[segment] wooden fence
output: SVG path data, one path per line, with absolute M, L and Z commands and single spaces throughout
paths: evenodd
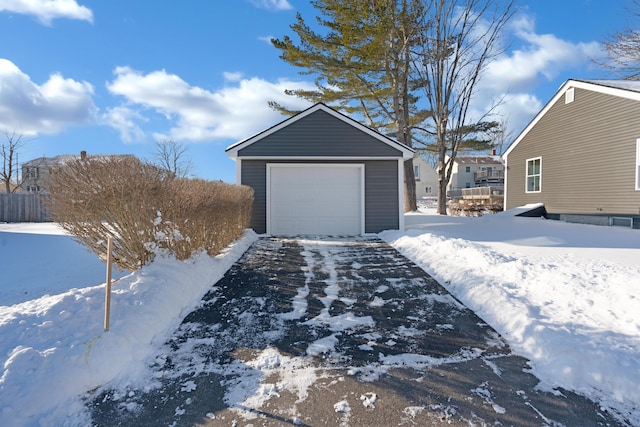
M 48 222 L 53 220 L 52 216 L 47 207 L 47 201 L 48 195 L 44 194 L 30 193 L 14 193 L 10 194 L 4 193 L 0 193 L 0 222 L 6 222 L 10 223 L 21 222 Z

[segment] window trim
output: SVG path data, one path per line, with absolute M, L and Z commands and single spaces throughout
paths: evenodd
M 636 174 L 635 172 L 636 177 L 635 188 L 636 191 L 640 191 L 640 138 L 636 140 L 636 159 L 635 166 Z
M 542 156 L 526 159 L 525 166 L 525 193 L 541 193 L 542 189 Z M 535 174 L 529 175 L 529 163 L 538 160 L 539 160 L 539 174 Z M 538 190 L 529 190 L 528 182 L 530 177 L 534 177 L 539 176 L 538 183 Z

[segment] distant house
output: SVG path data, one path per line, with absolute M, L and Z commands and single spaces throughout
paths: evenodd
M 640 81 L 598 80 L 568 80 L 515 140 L 504 154 L 506 165 L 506 209 L 533 203 L 543 203 L 548 218 L 604 225 L 622 225 L 640 228 Z
M 63 166 L 66 162 L 79 159 L 87 159 L 121 157 L 135 157 L 132 155 L 89 155 L 83 150 L 79 155 L 65 154 L 52 157 L 41 157 L 23 163 L 21 167 L 22 175 L 22 190 L 28 192 L 44 192 L 48 191 L 50 180 L 52 170 L 56 167 Z
M 437 187 L 438 181 L 436 171 L 424 158 L 419 155 L 413 157 L 413 162 L 416 190 L 416 196 L 418 200 L 422 199 L 437 198 Z
M 448 193 L 455 192 L 465 189 L 479 187 L 503 187 L 505 176 L 504 172 L 505 167 L 501 157 L 496 155 L 457 155 L 454 161 L 451 178 L 447 188 Z
M 237 183 L 250 186 L 255 190 L 251 226 L 256 232 L 282 236 L 299 235 L 358 235 L 390 229 L 404 229 L 404 161 L 412 158 L 415 153 L 413 149 L 371 129 L 323 104 L 319 103 L 257 134 L 226 148 L 227 155 L 236 161 Z

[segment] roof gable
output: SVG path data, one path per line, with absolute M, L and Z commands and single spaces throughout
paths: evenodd
M 319 103 L 249 138 L 232 145 L 225 150 L 230 158 L 257 157 L 327 157 L 331 156 L 344 157 L 390 157 L 408 159 L 413 157 L 414 150 L 409 147 L 383 135 L 321 103 Z M 345 138 L 351 143 L 345 144 Z M 304 144 L 299 143 L 304 139 Z
M 640 81 L 614 80 L 584 80 L 570 79 L 563 84 L 552 98 L 524 129 L 503 154 L 503 158 L 506 158 L 553 106 L 564 96 L 568 89 L 573 88 L 577 88 L 623 98 L 640 101 Z

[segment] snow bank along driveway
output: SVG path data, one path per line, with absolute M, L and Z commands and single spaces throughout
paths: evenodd
M 538 380 L 528 372 L 527 360 L 513 355 L 503 339 L 427 274 L 378 238 L 349 240 L 259 239 L 210 291 L 148 363 L 148 375 L 117 379 L 95 391 L 87 404 L 95 425 L 354 425 L 428 425 L 442 422 L 454 425 L 617 425 L 617 421 L 589 400 L 562 389 L 554 394 L 537 389 Z

